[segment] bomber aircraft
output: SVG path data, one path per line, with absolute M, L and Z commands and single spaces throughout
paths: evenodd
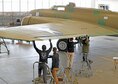
M 117 22 L 118 18 L 118 13 L 116 12 L 102 10 L 98 9 L 88 8 L 81 8 L 75 7 L 75 4 L 73 3 L 69 3 L 69 5 L 65 6 L 55 6 L 50 9 L 39 9 L 33 10 L 29 13 L 32 15 L 24 17 L 22 20 L 22 25 L 20 26 L 4 28 L 0 28 L 0 37 L 2 38 L 17 39 L 30 41 L 34 40 L 38 40 L 55 39 L 63 39 L 73 37 L 78 37 L 84 35 L 94 36 L 111 35 L 118 34 L 118 26 Z M 64 44 L 66 47 L 66 45 L 65 41 L 62 40 L 57 43 L 61 45 L 57 45 L 63 50 L 65 49 Z

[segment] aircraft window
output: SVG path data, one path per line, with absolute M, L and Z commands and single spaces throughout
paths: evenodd
M 66 9 L 62 7 L 58 7 L 57 10 L 60 10 L 64 11 Z
M 52 10 L 64 11 L 65 11 L 65 6 L 54 6 L 53 5 Z

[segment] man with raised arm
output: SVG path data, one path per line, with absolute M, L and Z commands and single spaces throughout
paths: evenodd
M 38 75 L 40 78 L 42 69 L 43 71 L 43 77 L 44 83 L 47 83 L 47 66 L 46 65 L 49 54 L 50 53 L 52 48 L 52 44 L 51 40 L 49 40 L 50 44 L 50 47 L 47 51 L 46 49 L 46 45 L 42 45 L 42 50 L 38 49 L 36 46 L 35 41 L 33 41 L 33 45 L 36 51 L 39 55 L 39 62 L 40 62 L 38 66 Z

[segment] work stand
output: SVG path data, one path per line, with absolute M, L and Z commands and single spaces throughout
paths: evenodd
M 5 41 L 4 38 L 1 38 L 0 41 L 0 54 L 3 53 L 7 53 L 9 56 L 10 52 L 11 51 L 9 51 Z M 2 44 L 6 49 L 7 51 L 6 52 L 2 52 Z

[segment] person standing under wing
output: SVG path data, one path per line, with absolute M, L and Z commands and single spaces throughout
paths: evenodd
M 49 40 L 50 44 L 50 47 L 47 51 L 46 49 L 46 45 L 42 45 L 42 50 L 41 50 L 36 47 L 35 41 L 33 41 L 33 45 L 36 51 L 39 55 L 39 61 L 40 63 L 38 65 L 38 75 L 40 78 L 42 69 L 43 71 L 43 77 L 44 83 L 47 83 L 47 66 L 46 65 L 49 54 L 50 53 L 52 48 L 52 44 L 51 40 Z
M 53 49 L 53 55 L 48 58 L 52 58 L 52 74 L 56 83 L 57 84 L 59 84 L 59 79 L 58 81 L 57 73 L 59 69 L 59 54 L 57 52 L 57 48 L 55 46 Z
M 73 62 L 74 58 L 74 45 L 78 43 L 79 42 L 73 42 L 73 38 L 69 38 L 68 40 L 67 47 L 68 58 L 67 62 L 68 60 L 67 68 L 71 69 L 72 67 Z

